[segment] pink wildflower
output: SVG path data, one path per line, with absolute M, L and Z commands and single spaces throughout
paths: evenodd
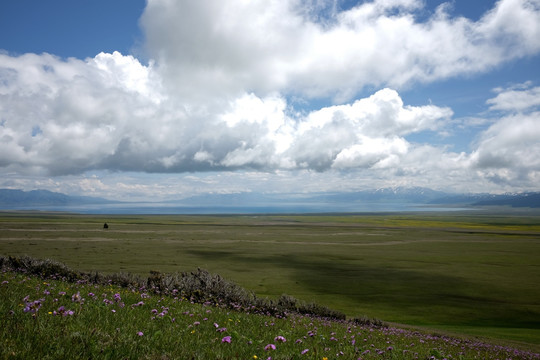
M 275 337 L 275 339 L 274 340 L 278 342 L 286 342 L 286 338 L 280 335 L 280 336 Z
M 221 341 L 223 342 L 221 343 L 231 343 L 231 336 L 226 336 L 224 337 L 223 337 Z

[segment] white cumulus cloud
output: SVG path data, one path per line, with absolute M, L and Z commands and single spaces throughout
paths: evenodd
M 141 21 L 146 33 L 148 51 L 157 62 L 169 88 L 186 97 L 198 98 L 207 94 L 226 96 L 245 89 L 261 93 L 278 91 L 310 97 L 331 96 L 340 101 L 349 100 L 366 86 L 387 86 L 398 88 L 420 82 L 427 82 L 459 75 L 486 71 L 508 60 L 536 53 L 540 50 L 540 14 L 538 0 L 506 0 L 496 3 L 495 8 L 475 22 L 462 17 L 454 18 L 448 14 L 445 5 L 440 6 L 437 12 L 426 21 L 417 22 L 415 14 L 424 7 L 420 0 L 397 1 L 379 0 L 363 2 L 345 11 L 332 10 L 325 22 L 314 19 L 307 10 L 313 2 L 296 0 L 246 1 L 240 0 L 222 1 L 216 0 L 182 1 L 150 0 Z
M 539 162 L 533 155 L 539 153 L 539 88 L 528 85 L 521 89 L 504 89 L 486 103 L 490 109 L 505 112 L 478 139 L 472 154 L 452 153 L 445 148 L 407 141 L 411 134 L 441 131 L 454 114 L 450 108 L 429 104 L 414 106 L 405 104 L 399 93 L 414 84 L 487 71 L 511 60 L 539 53 L 540 49 L 540 0 L 501 0 L 477 21 L 451 15 L 443 3 L 433 15 L 418 20 L 425 3 L 419 0 L 378 0 L 361 2 L 347 10 L 340 10 L 339 1 L 300 0 L 232 1 L 149 0 L 140 22 L 145 34 L 147 64 L 130 55 L 102 53 L 88 59 L 62 59 L 49 54 L 0 55 L 0 169 L 7 174 L 55 176 L 81 174 L 93 171 L 124 171 L 154 173 L 191 173 L 227 170 L 260 171 L 278 174 L 308 171 L 327 172 L 370 171 L 381 180 L 398 175 L 404 181 L 418 175 L 442 180 L 463 177 L 472 170 L 479 177 L 509 180 L 538 178 Z M 79 185 L 88 189 L 99 189 L 102 184 L 92 178 Z

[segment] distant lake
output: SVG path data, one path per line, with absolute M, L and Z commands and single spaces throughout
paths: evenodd
M 459 207 L 405 203 L 391 203 L 387 202 L 339 204 L 333 203 L 294 203 L 278 204 L 236 205 L 226 206 L 222 205 L 212 206 L 203 206 L 183 205 L 176 203 L 154 203 L 143 202 L 139 203 L 118 203 L 96 204 L 58 205 L 26 206 L 5 208 L 1 210 L 28 210 L 51 211 L 69 212 L 85 214 L 144 214 L 155 215 L 176 214 L 180 215 L 197 214 L 292 214 L 327 213 L 361 213 L 394 212 L 438 212 L 453 211 L 474 210 L 474 207 Z

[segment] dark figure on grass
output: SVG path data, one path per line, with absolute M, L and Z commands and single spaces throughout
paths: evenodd
M 104 229 L 108 229 L 109 227 L 107 223 L 104 223 L 103 227 Z

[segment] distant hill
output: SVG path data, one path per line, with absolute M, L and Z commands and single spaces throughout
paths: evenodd
M 504 206 L 521 207 L 540 208 L 540 193 L 520 193 L 522 194 L 502 195 L 496 195 L 491 198 L 478 201 L 472 204 L 478 206 Z
M 540 208 L 540 193 L 536 192 L 528 192 L 524 193 L 504 194 L 459 194 L 447 196 L 432 200 L 429 204 L 443 204 L 447 205 L 454 204 L 461 204 L 473 206 L 504 206 L 521 207 Z
M 298 193 L 268 194 L 253 192 L 244 192 L 225 194 L 207 194 L 197 195 L 179 200 L 174 200 L 169 202 L 190 206 L 265 206 L 270 207 L 299 206 L 308 207 L 312 206 L 349 204 L 348 205 L 372 203 L 421 204 L 425 204 L 435 199 L 450 195 L 447 193 L 436 191 L 430 189 L 417 187 L 411 188 L 398 187 L 396 188 L 386 188 L 354 192 Z
M 26 192 L 27 191 L 8 189 L 0 189 L 0 206 L 26 207 L 35 206 L 55 206 L 81 204 L 101 204 L 112 203 L 112 201 L 96 197 L 76 196 L 70 196 L 65 194 L 43 190 L 34 190 Z
M 77 211 L 88 212 L 88 205 L 95 207 L 94 211 L 130 212 L 139 207 L 142 212 L 162 211 L 197 212 L 204 208 L 209 212 L 215 211 L 226 213 L 233 211 L 250 213 L 255 212 L 350 212 L 379 211 L 397 211 L 419 207 L 473 207 L 502 206 L 540 208 L 540 193 L 536 192 L 496 195 L 492 194 L 453 194 L 420 187 L 395 187 L 353 192 L 297 193 L 283 194 L 270 194 L 251 192 L 245 192 L 226 194 L 204 194 L 166 202 L 166 207 L 159 208 L 164 203 L 136 203 L 112 201 L 102 198 L 82 196 L 73 196 L 45 190 L 21 191 L 23 190 L 0 189 L 0 209 L 11 209 Z
M 268 194 L 245 192 L 226 194 L 208 194 L 198 195 L 179 200 L 174 200 L 173 202 L 191 206 L 207 206 L 214 205 L 218 206 L 253 205 L 277 205 L 296 204 L 300 203 L 307 206 L 311 204 L 338 204 L 385 203 L 408 204 L 442 205 L 493 206 L 531 207 L 535 208 L 540 207 L 540 193 L 522 193 L 498 195 L 492 194 L 453 194 L 421 187 L 396 187 L 394 188 L 384 188 L 353 192 L 332 192 L 304 194 L 300 193 L 282 194 Z

